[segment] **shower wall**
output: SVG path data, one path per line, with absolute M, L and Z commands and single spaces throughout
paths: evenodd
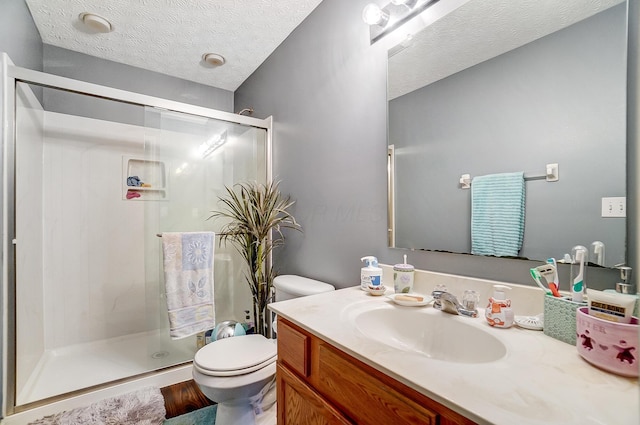
M 144 157 L 144 128 L 140 127 L 50 112 L 46 112 L 44 148 L 42 165 L 44 177 L 43 197 L 44 259 L 45 316 L 48 327 L 45 333 L 46 348 L 54 348 L 146 331 L 144 239 L 144 203 L 123 200 L 123 156 Z

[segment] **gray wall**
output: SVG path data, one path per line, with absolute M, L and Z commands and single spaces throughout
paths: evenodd
M 625 262 L 625 218 L 601 218 L 601 197 L 626 196 L 626 4 L 621 4 L 579 23 L 391 101 L 389 105 L 389 141 L 395 145 L 396 165 L 396 247 L 471 253 L 471 191 L 459 189 L 459 176 L 468 173 L 472 176 L 525 170 L 526 175 L 544 175 L 546 163 L 560 163 L 560 181 L 551 184 L 541 180 L 527 181 L 526 186 L 526 227 L 520 256 L 544 261 L 548 257 L 562 258 L 575 245 L 589 246 L 596 239 L 605 243 L 607 266 Z
M 533 284 L 527 270 L 539 262 L 433 252 L 414 252 L 386 248 L 386 121 L 386 52 L 380 42 L 370 47 L 368 40 L 368 29 L 361 19 L 361 12 L 368 0 L 349 1 L 325 0 L 316 9 L 236 92 L 236 108 L 254 107 L 256 117 L 274 116 L 274 175 L 282 181 L 281 189 L 297 201 L 294 213 L 304 227 L 304 234 L 287 233 L 287 245 L 275 255 L 275 265 L 280 273 L 296 273 L 327 281 L 341 288 L 359 283 L 360 257 L 368 254 L 377 256 L 381 262 L 392 264 L 400 262 L 404 253 L 408 253 L 410 262 L 419 268 L 516 283 Z M 593 287 L 610 287 L 617 279 L 619 273 L 600 270 L 589 270 L 588 278 Z M 568 267 L 560 267 L 561 279 L 568 279 Z
M 41 71 L 43 67 L 42 53 L 43 47 L 40 36 L 26 4 L 23 0 L 0 0 L 0 51 L 7 53 L 15 65 L 27 68 Z
M 377 46 L 369 47 L 368 29 L 361 19 L 362 10 L 367 1 L 324 0 L 316 9 L 236 92 L 236 108 L 254 107 L 254 116 L 263 118 L 270 115 L 274 116 L 274 177 L 283 181 L 280 189 L 297 201 L 293 212 L 304 228 L 304 234 L 288 233 L 285 248 L 276 253 L 274 262 L 279 273 L 294 273 L 324 280 L 342 287 L 359 284 L 362 255 L 375 255 L 390 262 L 396 259 L 386 255 L 386 106 L 386 51 Z

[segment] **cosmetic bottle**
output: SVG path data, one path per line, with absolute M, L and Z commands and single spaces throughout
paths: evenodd
M 361 268 L 361 289 L 365 291 L 369 291 L 369 286 L 377 287 L 382 285 L 382 269 L 378 266 L 378 262 L 376 257 L 372 256 L 366 256 L 361 258 L 361 261 L 364 261 L 366 265 L 365 267 Z
M 589 307 L 588 314 L 609 321 L 627 324 L 631 322 L 631 318 L 635 305 L 636 299 L 630 296 L 621 294 L 614 292 L 605 292 L 589 289 L 587 291 L 589 302 Z

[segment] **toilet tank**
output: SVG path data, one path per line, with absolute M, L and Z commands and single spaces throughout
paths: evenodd
M 273 284 L 275 288 L 275 301 L 283 301 L 289 299 L 301 297 L 336 290 L 333 285 L 323 282 L 296 275 L 282 275 L 275 277 Z

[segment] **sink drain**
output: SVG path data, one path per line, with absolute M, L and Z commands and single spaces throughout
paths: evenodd
M 171 354 L 167 351 L 159 351 L 154 353 L 150 356 L 154 359 L 161 359 L 169 356 Z

